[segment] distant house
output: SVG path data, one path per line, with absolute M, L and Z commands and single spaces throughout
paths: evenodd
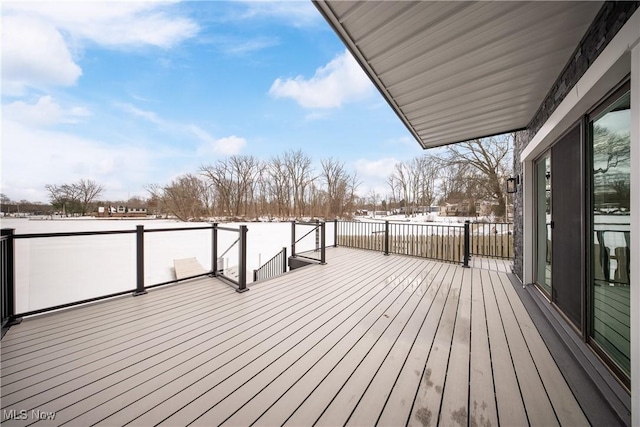
M 440 206 L 439 212 L 439 216 L 470 216 L 476 214 L 476 205 L 468 201 L 463 201 L 456 203 L 445 203 L 445 205 Z
M 98 211 L 97 216 L 100 217 L 122 218 L 137 217 L 147 217 L 147 207 L 130 207 L 122 205 L 118 206 L 98 207 Z

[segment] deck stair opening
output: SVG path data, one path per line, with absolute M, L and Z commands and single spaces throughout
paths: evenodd
M 181 280 L 186 278 L 204 274 L 208 272 L 199 262 L 194 256 L 193 258 L 179 259 L 174 259 L 174 268 L 176 280 Z

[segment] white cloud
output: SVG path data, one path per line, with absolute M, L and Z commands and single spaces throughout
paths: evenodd
M 239 154 L 241 150 L 247 145 L 246 139 L 232 135 L 232 136 L 221 138 L 214 141 L 213 144 L 214 151 L 226 155 L 232 155 Z
M 373 178 L 380 177 L 386 180 L 386 178 L 394 171 L 395 164 L 400 161 L 395 158 L 389 157 L 375 160 L 363 159 L 358 159 L 355 163 L 355 169 L 359 176 L 366 177 L 366 178 L 373 177 Z
M 106 189 L 105 198 L 120 198 L 113 191 L 119 188 L 141 190 L 148 181 L 154 163 L 161 157 L 167 155 L 154 150 L 148 150 L 128 145 L 110 145 L 98 140 L 92 140 L 61 132 L 44 129 L 37 129 L 4 117 L 2 132 L 2 157 L 1 162 L 2 176 L 2 192 L 14 199 L 26 199 L 34 201 L 47 201 L 47 195 L 43 185 L 73 182 L 82 178 L 95 180 L 105 185 Z
M 83 72 L 75 62 L 60 32 L 53 26 L 35 19 L 22 16 L 9 16 L 2 19 L 2 74 L 3 92 L 13 95 L 18 95 L 23 92 L 25 86 L 40 87 L 73 85 Z
M 287 1 L 277 0 L 279 1 L 261 0 L 250 0 L 241 2 L 247 6 L 242 18 L 273 18 L 278 19 L 294 27 L 303 27 L 320 24 L 322 21 L 321 16 L 311 2 L 295 0 Z
M 41 96 L 36 102 L 32 104 L 22 101 L 16 101 L 2 106 L 3 117 L 33 127 L 49 126 L 61 123 L 78 123 L 82 118 L 92 115 L 86 108 L 78 106 L 64 109 L 50 96 Z
M 4 94 L 19 95 L 28 87 L 43 89 L 52 86 L 72 86 L 83 73 L 77 61 L 84 45 L 91 43 L 113 49 L 128 49 L 150 45 L 162 48 L 170 48 L 195 35 L 199 30 L 198 25 L 191 20 L 174 13 L 167 2 L 108 2 L 87 1 L 83 2 L 11 2 L 2 4 L 2 87 Z
M 383 196 L 387 195 L 390 191 L 386 181 L 388 177 L 393 171 L 395 164 L 400 161 L 392 156 L 384 158 L 372 160 L 363 158 L 357 160 L 354 164 L 354 168 L 359 178 L 365 183 L 358 188 L 357 192 L 360 197 L 368 197 L 371 190 L 375 190 L 379 194 Z
M 203 143 L 198 150 L 198 156 L 217 155 L 235 155 L 240 153 L 247 144 L 246 139 L 234 135 L 217 139 L 212 136 L 202 129 L 194 125 L 189 127 L 193 135 L 200 139 Z
M 305 108 L 334 108 L 339 107 L 346 103 L 365 99 L 373 93 L 373 85 L 349 52 L 345 52 L 335 58 L 326 65 L 317 69 L 313 77 L 306 79 L 302 76 L 286 79 L 277 78 L 271 87 L 269 93 L 276 98 L 291 98 Z
M 124 2 L 102 1 L 85 1 L 83 2 L 12 2 L 3 7 L 5 13 L 38 17 L 44 21 L 50 22 L 58 28 L 70 34 L 72 38 L 88 40 L 107 47 L 118 48 L 130 46 L 151 45 L 163 48 L 170 48 L 195 35 L 200 27 L 192 20 L 180 16 L 172 7 L 172 2 Z
M 225 38 L 217 40 L 214 44 L 218 46 L 224 53 L 232 55 L 246 55 L 270 47 L 276 46 L 280 43 L 279 39 L 272 37 L 258 37 L 247 40 L 243 40 L 235 38 Z
M 116 106 L 120 108 L 121 110 L 134 116 L 143 118 L 150 122 L 160 126 L 166 126 L 167 122 L 159 117 L 156 113 L 152 111 L 144 110 L 138 108 L 130 104 L 124 103 L 116 103 Z

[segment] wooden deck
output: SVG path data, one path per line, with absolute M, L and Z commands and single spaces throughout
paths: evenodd
M 476 268 L 496 271 L 504 273 L 510 273 L 512 269 L 513 260 L 480 257 L 476 256 L 472 256 L 470 261 L 470 265 L 472 268 Z
M 506 273 L 478 268 L 464 269 L 459 266 L 403 256 L 387 256 L 371 251 L 338 248 L 327 250 L 328 265 L 313 265 L 253 286 L 249 292 L 240 294 L 216 279 L 204 278 L 152 291 L 141 297 L 126 297 L 28 320 L 11 328 L 1 343 L 3 425 L 27 425 L 53 414 L 56 418 L 40 421 L 37 425 L 189 425 L 341 425 L 461 425 L 465 426 L 560 425 L 585 425 L 589 424 L 515 292 Z

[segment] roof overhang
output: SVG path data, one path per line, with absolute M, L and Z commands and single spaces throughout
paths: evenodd
M 559 75 L 572 58 L 579 60 L 580 53 L 576 48 L 602 5 L 602 1 L 501 1 L 497 2 L 445 1 L 370 1 L 314 0 L 315 5 L 340 37 L 393 109 L 422 146 L 428 148 L 519 130 L 527 127 Z

